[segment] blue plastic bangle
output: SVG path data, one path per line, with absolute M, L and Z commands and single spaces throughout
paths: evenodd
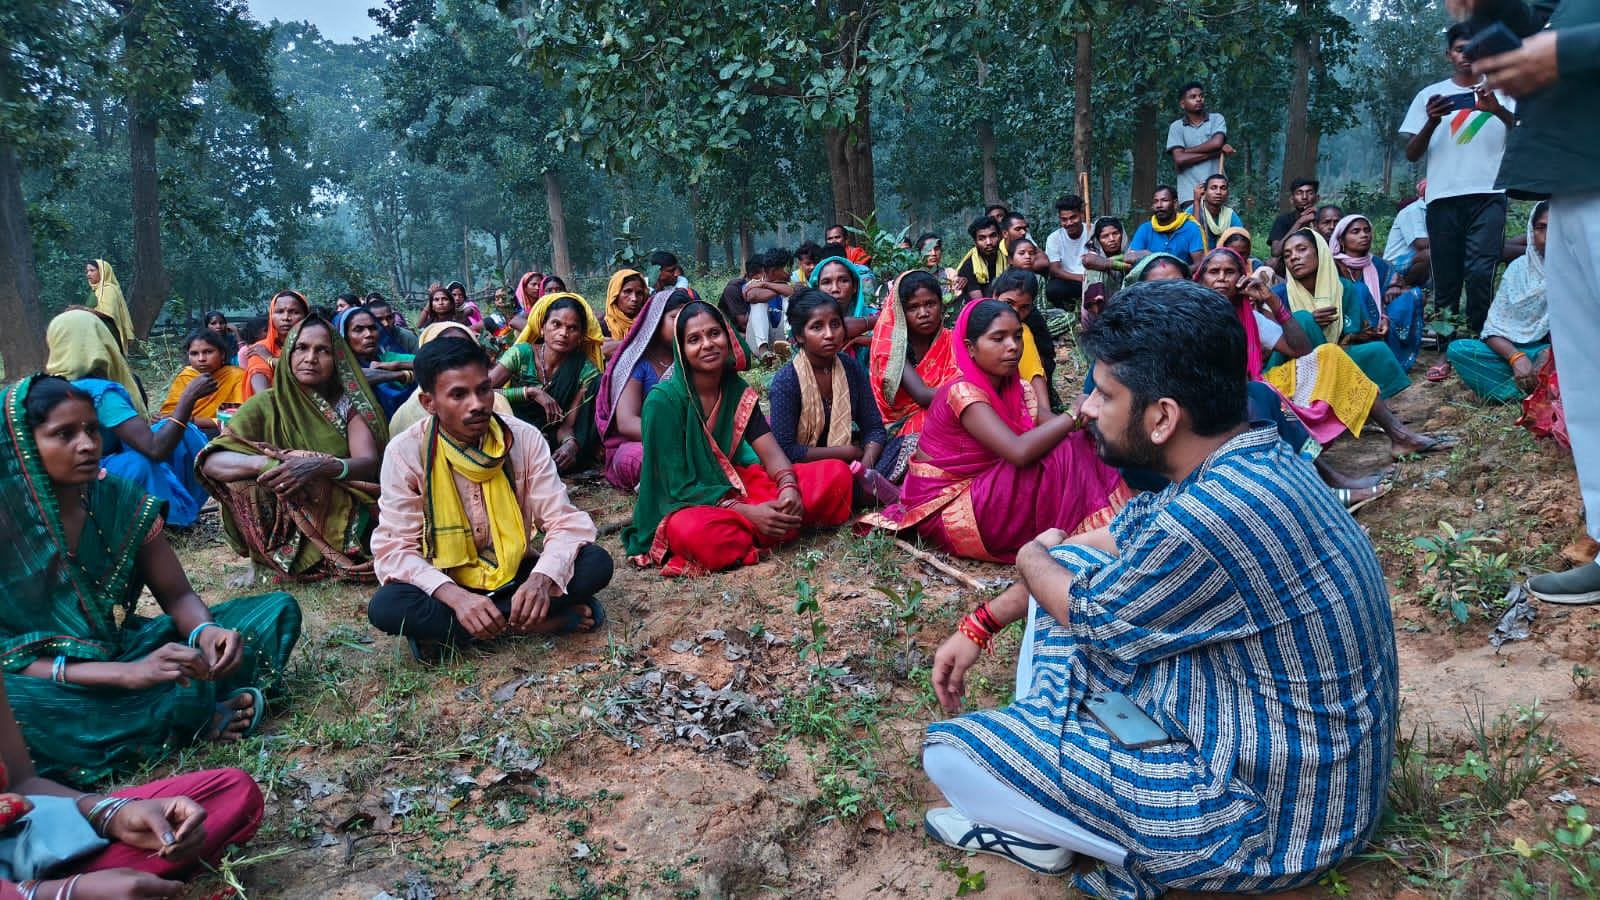
M 196 643 L 199 636 L 204 629 L 208 627 L 215 627 L 216 623 L 212 622 L 205 622 L 196 626 L 191 632 L 187 640 L 187 645 L 192 648 L 196 647 Z

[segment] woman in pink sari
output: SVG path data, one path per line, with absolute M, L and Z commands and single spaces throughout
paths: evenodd
M 929 406 L 920 443 L 903 485 L 901 503 L 862 521 L 899 530 L 914 527 L 925 540 L 960 557 L 1013 563 L 1017 549 L 1046 529 L 1061 528 L 1075 535 L 1107 524 L 1132 495 L 1117 469 L 1100 462 L 1092 439 L 1068 418 L 1054 416 L 1018 375 L 1023 326 L 1010 306 L 990 299 L 969 302 L 956 323 L 954 352 L 962 377 L 939 388 Z

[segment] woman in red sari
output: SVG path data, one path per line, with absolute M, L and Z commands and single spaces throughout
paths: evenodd
M 890 478 L 897 483 L 902 481 L 920 439 L 927 408 L 939 388 L 961 376 L 955 361 L 952 334 L 942 324 L 941 288 L 937 279 L 926 271 L 916 270 L 903 274 L 891 290 L 872 333 L 869 372 L 871 386 L 890 437 L 904 436 Z
M 1023 327 L 1015 312 L 1004 303 L 988 299 L 970 302 L 957 320 L 954 353 L 961 378 L 938 389 L 929 407 L 919 446 L 902 487 L 902 503 L 862 521 L 901 530 L 914 527 L 924 539 L 959 557 L 1013 563 L 1017 549 L 1040 533 L 1055 527 L 1074 534 L 1105 526 L 1133 494 L 1117 470 L 1100 461 L 1091 438 L 1069 418 L 1052 415 L 1048 407 L 1018 375 Z
M 746 353 L 719 309 L 697 300 L 683 307 L 675 326 L 673 370 L 645 398 L 642 420 L 643 464 L 632 524 L 621 535 L 626 550 L 637 566 L 662 565 L 662 575 L 698 575 L 758 561 L 766 549 L 797 537 L 800 528 L 843 524 L 850 515 L 853 480 L 847 464 L 835 459 L 793 465 L 780 448 L 761 412 L 755 391 L 736 373 L 747 365 Z

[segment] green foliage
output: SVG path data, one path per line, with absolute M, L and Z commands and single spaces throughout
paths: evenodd
M 1505 588 L 1514 576 L 1507 551 L 1497 553 L 1485 550 L 1484 546 L 1500 543 L 1495 539 L 1478 533 L 1471 529 L 1458 530 L 1448 522 L 1441 521 L 1437 533 L 1416 538 L 1413 544 L 1424 552 L 1423 571 L 1435 575 L 1434 583 L 1423 587 L 1421 593 L 1424 600 L 1450 613 L 1455 624 L 1468 622 L 1474 608 L 1490 613 L 1503 606 Z
M 954 895 L 960 897 L 986 890 L 986 876 L 984 871 L 980 870 L 973 871 L 968 865 L 954 863 L 949 860 L 943 860 L 938 864 L 937 869 L 955 875 L 958 880 Z

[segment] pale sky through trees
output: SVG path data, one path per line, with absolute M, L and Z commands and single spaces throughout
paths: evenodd
M 374 36 L 378 30 L 376 23 L 367 15 L 367 8 L 382 5 L 376 0 L 249 0 L 250 16 L 264 24 L 275 18 L 284 21 L 305 20 L 315 24 L 325 38 L 343 43 L 358 37 L 362 38 Z

